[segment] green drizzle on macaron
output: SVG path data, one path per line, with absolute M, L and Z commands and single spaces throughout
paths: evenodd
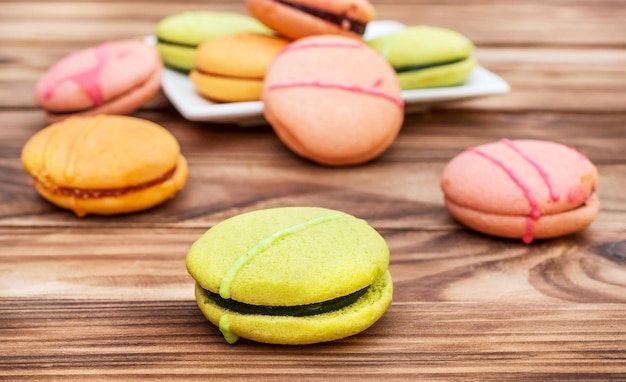
M 250 260 L 273 245 L 276 241 L 304 230 L 313 226 L 334 220 L 347 215 L 341 214 L 330 214 L 321 216 L 284 228 L 273 233 L 269 236 L 264 238 L 258 242 L 236 260 L 228 270 L 223 278 L 219 288 L 219 293 L 222 298 L 226 299 L 231 297 L 231 285 L 235 277 L 241 268 Z

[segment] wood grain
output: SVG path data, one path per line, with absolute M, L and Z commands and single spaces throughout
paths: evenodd
M 499 239 L 470 232 L 456 225 L 453 229 L 426 230 L 422 229 L 378 229 L 389 245 L 391 253 L 390 269 L 395 283 L 394 301 L 402 303 L 414 301 L 481 301 L 567 303 L 626 303 L 626 243 L 623 232 L 592 230 L 559 239 L 539 241 L 531 247 L 518 240 Z M 193 281 L 186 272 L 184 259 L 191 245 L 207 228 L 145 228 L 89 229 L 85 227 L 69 228 L 53 227 L 34 230 L 27 228 L 0 229 L 0 242 L 4 243 L 0 269 L 2 275 L 0 297 L 49 297 L 114 299 L 127 297 L 142 299 L 193 299 Z M 115 238 L 117 245 L 111 245 L 111 238 Z
M 232 349 L 224 343 L 217 330 L 201 318 L 191 295 L 192 280 L 184 273 L 183 260 L 188 246 L 202 231 L 197 229 L 171 231 L 124 229 L 86 234 L 84 229 L 39 229 L 35 236 L 29 229 L 4 231 L 0 238 L 14 243 L 0 259 L 4 266 L 2 283 L 11 296 L 2 296 L 2 340 L 24 351 L 37 343 L 37 357 L 12 351 L 2 364 L 7 375 L 38 376 L 41 380 L 99 375 L 114 378 L 150 379 L 159 376 L 192 380 L 209 371 L 213 377 L 244 379 L 254 375 L 275 378 L 315 371 L 316 376 L 336 376 L 346 379 L 373 379 L 383 371 L 387 377 L 400 379 L 419 374 L 423 379 L 512 380 L 527 378 L 570 380 L 574 377 L 619 378 L 625 360 L 616 355 L 622 351 L 626 313 L 623 308 L 626 273 L 623 233 L 588 233 L 531 247 L 517 242 L 483 237 L 463 231 L 437 233 L 393 230 L 381 230 L 392 250 L 391 271 L 395 281 L 394 303 L 382 321 L 357 338 L 295 351 L 242 342 Z M 279 364 L 269 369 L 262 365 L 273 360 Z M 122 245 L 110 246 L 111 236 Z M 487 358 L 489 366 L 477 362 Z M 399 360 L 394 348 L 403 354 Z
M 622 381 L 626 379 L 626 105 L 626 4 L 620 0 L 484 1 L 374 0 L 378 19 L 396 19 L 408 25 L 429 24 L 456 29 L 476 42 L 479 63 L 503 77 L 512 87 L 510 94 L 435 104 L 422 112 L 407 115 L 397 140 L 385 154 L 371 163 L 347 168 L 324 168 L 293 155 L 267 125 L 248 127 L 185 121 L 161 93 L 134 115 L 165 125 L 177 138 L 190 166 L 190 182 L 173 200 L 148 211 L 123 216 L 79 218 L 46 202 L 34 192 L 20 162 L 21 149 L 30 136 L 48 124 L 33 100 L 33 87 L 44 71 L 69 52 L 110 39 L 152 35 L 159 19 L 183 10 L 245 11 L 244 1 L 194 0 L 34 1 L 0 0 L 0 351 L 0 381 L 210 381 L 308 381 L 336 379 L 347 381 Z M 394 301 L 382 319 L 364 333 L 333 343 L 294 347 L 263 345 L 244 340 L 230 347 L 216 328 L 203 318 L 193 299 L 193 282 L 185 268 L 185 256 L 192 243 L 209 227 L 230 216 L 251 210 L 286 205 L 315 205 L 340 209 L 368 220 L 388 242 L 391 253 L 390 269 L 394 282 Z M 456 223 L 444 208 L 438 182 L 445 163 L 465 148 L 504 137 L 553 140 L 576 147 L 599 167 L 601 212 L 592 225 L 581 233 L 526 245 L 518 240 L 499 239 L 473 232 Z
M 522 380 L 563 381 L 588 380 L 621 380 L 626 362 L 619 354 L 623 351 L 625 316 L 621 306 L 600 303 L 568 306 L 538 304 L 417 302 L 405 304 L 394 304 L 381 320 L 361 335 L 336 343 L 299 347 L 269 346 L 242 341 L 233 346 L 226 346 L 216 328 L 206 325 L 193 301 L 94 301 L 54 299 L 24 301 L 10 299 L 0 302 L 5 340 L 14 345 L 0 366 L 0 372 L 14 381 L 28 380 L 34 375 L 37 380 L 175 380 L 198 381 L 207 379 L 245 381 L 254 378 L 273 380 L 291 380 L 295 378 L 309 381 L 333 378 L 350 381 L 389 379 L 393 381 L 414 379 L 438 381 L 448 380 L 463 381 L 483 380 L 516 381 Z
M 162 227 L 207 227 L 225 218 L 248 210 L 275 206 L 312 204 L 342 210 L 367 219 L 380 228 L 408 228 L 434 230 L 456 226 L 445 212 L 438 179 L 447 161 L 467 147 L 491 141 L 496 137 L 548 139 L 552 136 L 561 143 L 574 146 L 600 167 L 600 195 L 603 212 L 592 227 L 604 228 L 613 227 L 624 217 L 626 202 L 624 171 L 626 167 L 626 138 L 622 131 L 623 117 L 616 115 L 584 115 L 540 114 L 534 115 L 442 112 L 433 114 L 410 116 L 394 145 L 380 159 L 366 165 L 339 169 L 318 166 L 297 157 L 284 147 L 268 127 L 251 128 L 215 127 L 200 123 L 190 124 L 171 114 L 145 113 L 139 115 L 167 126 L 179 140 L 190 165 L 190 179 L 188 185 L 170 202 L 144 213 L 118 217 L 76 219 L 72 213 L 55 207 L 42 200 L 30 185 L 30 180 L 17 160 L 22 144 L 40 127 L 36 123 L 28 130 L 26 123 L 4 140 L 6 160 L 0 155 L 0 180 L 5 186 L 0 192 L 0 222 L 7 226 L 19 226 L 23 224 L 92 227 L 116 227 L 127 224 Z M 600 135 L 611 140 L 611 145 L 588 136 L 590 125 Z M 12 119 L 29 117 L 36 122 L 35 111 L 24 114 L 13 114 Z

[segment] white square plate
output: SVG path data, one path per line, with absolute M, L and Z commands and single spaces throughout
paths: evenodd
M 244 125 L 263 123 L 263 106 L 262 101 L 226 103 L 216 103 L 199 96 L 186 74 L 166 68 L 163 73 L 162 87 L 165 94 L 184 118 L 193 121 L 202 121 L 220 123 L 233 123 Z M 405 102 L 407 112 L 419 109 L 430 103 L 474 97 L 507 93 L 510 89 L 509 85 L 500 77 L 478 65 L 470 74 L 466 83 L 460 86 L 425 89 L 407 90 L 402 92 L 402 97 Z M 402 29 L 404 25 L 395 21 L 387 20 L 380 20 L 369 23 L 364 37 L 366 40 Z

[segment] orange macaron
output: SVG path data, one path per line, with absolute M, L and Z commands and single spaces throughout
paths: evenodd
M 129 114 L 138 109 L 153 97 L 160 89 L 163 64 L 156 49 L 138 39 L 129 39 L 125 40 L 108 41 L 97 46 L 76 51 L 66 56 L 49 69 L 37 82 L 35 90 L 35 99 L 37 104 L 46 111 L 46 117 L 49 122 L 55 122 L 73 115 L 91 116 L 101 114 Z
M 594 164 L 585 156 L 571 147 L 553 142 L 537 140 L 512 140 L 505 139 L 468 149 L 454 157 L 443 170 L 441 185 L 445 198 L 445 204 L 451 214 L 461 223 L 479 232 L 509 238 L 520 238 L 527 244 L 535 239 L 552 238 L 581 231 L 593 222 L 599 211 L 599 203 L 596 191 L 598 183 L 598 171 Z
M 404 104 L 399 83 L 395 72 L 382 56 L 360 41 L 342 36 L 325 35 L 308 37 L 293 42 L 274 59 L 265 78 L 262 100 L 264 104 L 264 115 L 282 142 L 297 154 L 320 164 L 336 166 L 361 164 L 380 156 L 394 141 L 404 121 Z
M 189 77 L 199 94 L 213 101 L 220 102 L 232 102 L 255 101 L 260 99 L 264 78 L 270 64 L 279 51 L 288 45 L 289 41 L 282 38 L 251 32 L 243 32 L 214 38 L 198 46 L 195 56 L 195 68 L 190 72 Z
M 140 211 L 157 205 L 173 197 L 186 183 L 188 176 L 187 162 L 182 155 L 177 139 L 165 128 L 152 122 L 134 117 L 101 115 L 93 117 L 72 117 L 53 124 L 39 131 L 29 139 L 23 148 L 21 158 L 24 168 L 32 177 L 33 185 L 40 195 L 57 206 L 71 210 L 79 217 L 89 214 L 110 215 Z
M 257 19 L 280 34 L 290 39 L 294 40 L 313 35 L 334 34 L 360 39 L 365 31 L 367 23 L 373 20 L 375 16 L 374 8 L 368 0 L 333 0 L 329 1 L 307 0 L 246 0 L 248 11 Z

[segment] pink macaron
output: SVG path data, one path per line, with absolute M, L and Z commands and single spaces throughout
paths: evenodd
M 76 51 L 66 56 L 49 69 L 36 84 L 35 97 L 37 104 L 45 110 L 47 118 L 50 122 L 59 121 L 71 115 L 129 114 L 138 109 L 154 96 L 160 89 L 163 65 L 155 48 L 137 39 L 122 40 L 106 42 L 98 46 Z
M 443 170 L 441 184 L 447 209 L 459 222 L 477 231 L 496 236 L 511 238 L 520 238 L 526 243 L 531 243 L 533 239 L 552 238 L 581 231 L 592 223 L 599 211 L 599 202 L 595 191 L 598 183 L 598 172 L 593 163 L 574 148 L 553 142 L 537 140 L 503 140 L 469 148 L 452 159 Z
M 342 36 L 325 35 L 304 38 L 291 43 L 275 57 L 265 77 L 262 99 L 264 106 L 264 115 L 283 143 L 297 154 L 320 164 L 335 166 L 354 165 L 369 161 L 381 155 L 394 141 L 401 127 L 404 117 L 404 103 L 401 97 L 401 89 L 395 72 L 383 57 L 360 41 Z

